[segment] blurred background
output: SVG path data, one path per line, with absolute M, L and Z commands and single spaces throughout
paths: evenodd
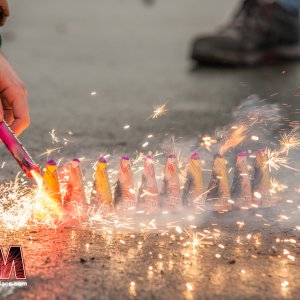
M 213 68 L 203 67 L 194 72 L 188 58 L 192 39 L 199 34 L 213 31 L 228 20 L 239 1 L 233 0 L 220 1 L 216 0 L 75 0 L 9 0 L 11 16 L 2 31 L 3 39 L 3 50 L 28 87 L 31 111 L 31 127 L 20 137 L 25 146 L 40 163 L 44 163 L 46 156 L 37 156 L 48 148 L 53 147 L 49 133 L 54 127 L 58 136 L 73 140 L 68 149 L 68 155 L 92 157 L 96 159 L 100 151 L 123 151 L 130 154 L 135 150 L 157 150 L 166 136 L 173 135 L 197 142 L 199 135 L 212 132 L 217 127 L 226 124 L 230 118 L 230 112 L 250 94 L 257 94 L 274 102 L 291 104 L 290 117 L 298 119 L 295 113 L 299 101 L 298 95 L 300 64 L 294 64 L 245 68 Z M 147 118 L 153 113 L 153 105 L 166 103 L 168 111 L 166 115 L 158 119 Z M 17 168 L 6 152 L 1 150 L 1 156 L 12 169 L 8 168 L 5 174 L 13 177 Z M 142 148 L 149 134 L 155 135 L 146 148 Z M 130 125 L 129 130 L 124 130 L 124 125 Z

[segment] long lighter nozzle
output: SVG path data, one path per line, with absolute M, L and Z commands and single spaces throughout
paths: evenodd
M 32 177 L 31 172 L 33 170 L 40 172 L 39 168 L 25 149 L 21 143 L 4 120 L 0 124 L 0 138 L 12 155 L 22 169 L 26 174 L 26 176 L 30 178 Z

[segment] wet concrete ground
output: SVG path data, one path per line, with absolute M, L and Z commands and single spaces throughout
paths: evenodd
M 23 143 L 39 163 L 43 164 L 47 157 L 39 155 L 49 147 L 53 147 L 48 132 L 55 127 L 58 136 L 69 137 L 72 141 L 63 154 L 67 156 L 85 156 L 95 160 L 101 151 L 133 154 L 134 150 L 141 150 L 147 135 L 152 133 L 155 137 L 147 149 L 161 150 L 161 142 L 166 139 L 165 133 L 174 134 L 196 143 L 199 134 L 210 132 L 229 121 L 231 110 L 249 95 L 255 93 L 269 98 L 271 102 L 292 104 L 289 114 L 290 119 L 297 119 L 296 108 L 300 106 L 297 95 L 300 75 L 299 64 L 268 65 L 251 69 L 202 68 L 194 73 L 187 58 L 190 41 L 197 34 L 211 30 L 226 20 L 237 1 L 180 0 L 144 1 L 91 0 L 87 1 L 31 0 L 23 1 L 11 0 L 11 17 L 3 32 L 4 44 L 3 49 L 29 88 L 32 125 L 22 137 Z M 68 228 L 58 230 L 37 228 L 15 232 L 2 231 L 0 239 L 3 246 L 15 243 L 23 244 L 28 276 L 28 288 L 9 291 L 8 299 L 214 299 L 297 299 L 299 282 L 298 247 L 299 237 L 293 226 L 283 227 L 271 217 L 266 221 L 252 220 L 242 231 L 244 245 L 237 244 L 239 214 L 226 218 L 212 218 L 199 227 L 200 231 L 217 223 L 223 234 L 213 245 L 199 248 L 194 256 L 188 258 L 182 255 L 184 242 L 176 233 L 174 239 L 154 233 L 142 234 L 138 233 L 114 234 L 111 238 L 99 230 Z M 295 262 L 277 257 L 282 253 L 280 245 L 271 250 L 278 236 L 296 239 L 297 244 L 292 247 L 296 256 Z M 6 161 L 6 166 L 0 173 L 1 180 L 13 179 L 18 169 L 1 146 L 1 162 Z M 147 119 L 153 110 L 152 105 L 166 103 L 168 110 L 166 116 L 156 120 Z M 244 237 L 248 232 L 260 235 L 261 245 Z M 279 284 L 286 280 L 291 284 L 285 289 Z M 125 124 L 131 124 L 131 130 L 123 131 Z M 192 283 L 193 291 L 189 291 L 185 285 Z M 137 283 L 130 289 L 130 281 Z M 218 244 L 226 246 L 223 251 Z M 7 291 L 1 291 L 2 298 Z M 73 136 L 67 135 L 71 129 Z M 191 252 L 190 246 L 185 247 Z
M 198 245 L 194 246 L 189 230 L 180 234 L 174 230 L 166 231 L 162 230 L 142 233 L 130 232 L 109 234 L 97 229 L 91 230 L 68 228 L 56 229 L 34 228 L 16 233 L 7 232 L 5 238 L 1 237 L 1 245 L 8 241 L 23 244 L 29 287 L 6 291 L 11 294 L 6 299 L 180 299 L 297 299 L 298 295 L 299 271 L 299 234 L 290 228 L 292 220 L 287 227 L 282 220 L 267 221 L 276 214 L 269 211 L 260 212 L 256 211 L 247 216 L 240 212 L 230 213 L 226 216 L 209 216 L 197 230 L 203 233 L 209 229 L 211 238 L 201 240 Z M 295 261 L 289 259 L 283 253 L 284 249 L 297 257 Z M 243 227 L 236 223 L 242 219 L 247 219 Z M 254 217 L 255 213 L 263 214 L 264 218 Z M 285 242 L 295 238 L 296 243 Z M 289 286 L 283 286 L 286 281 Z

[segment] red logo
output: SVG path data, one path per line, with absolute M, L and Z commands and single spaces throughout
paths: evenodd
M 18 245 L 11 245 L 7 254 L 5 258 L 3 255 L 2 247 L 0 247 L 0 280 L 7 280 L 12 279 L 11 277 L 13 269 L 14 269 L 15 278 L 14 279 L 20 280 L 24 280 L 26 279 L 25 268 L 24 260 L 23 258 L 22 247 Z

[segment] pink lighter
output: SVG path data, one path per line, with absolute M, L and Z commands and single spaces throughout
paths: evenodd
M 33 160 L 15 135 L 5 121 L 0 122 L 0 138 L 12 155 L 22 169 L 26 174 L 27 177 L 32 178 L 31 170 L 32 171 L 34 170 L 40 173 L 40 170 L 38 166 Z

